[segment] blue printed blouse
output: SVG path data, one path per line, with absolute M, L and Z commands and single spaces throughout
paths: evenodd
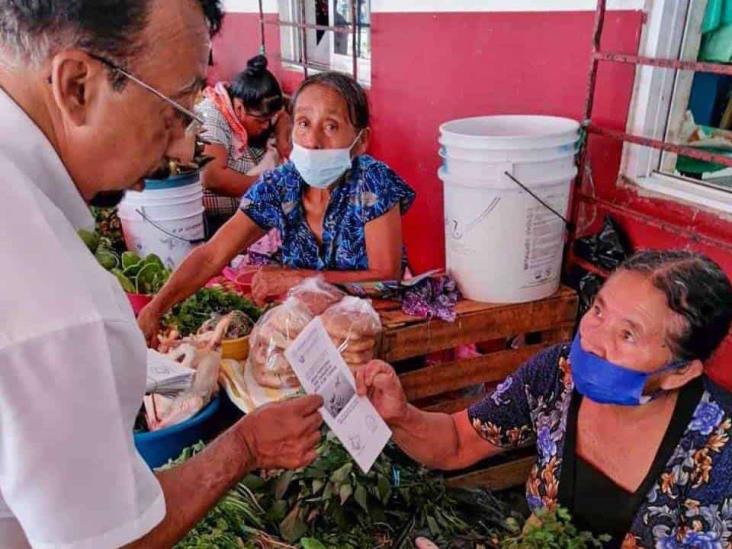
M 240 208 L 247 215 L 263 230 L 275 228 L 280 231 L 282 242 L 282 263 L 289 268 L 320 270 L 367 270 L 368 266 L 365 237 L 365 225 L 383 215 L 398 205 L 403 215 L 410 208 L 415 198 L 415 193 L 393 170 L 383 163 L 367 155 L 360 155 L 353 160 L 352 169 L 345 174 L 341 183 L 333 189 L 323 222 L 322 246 L 318 243 L 306 220 L 302 199 L 303 193 L 307 186 L 291 162 L 287 162 L 271 172 L 267 172 L 243 197 Z
M 630 530 L 622 542 L 623 549 L 666 549 L 685 548 L 726 549 L 732 547 L 732 445 L 729 438 L 732 433 L 732 396 L 705 377 L 701 396 L 686 427 L 669 459 L 643 499 L 634 517 Z M 556 507 L 559 497 L 564 445 L 567 437 L 567 419 L 574 388 L 568 359 L 569 345 L 558 345 L 538 354 L 500 385 L 495 392 L 469 408 L 468 413 L 473 426 L 482 437 L 492 444 L 504 448 L 514 448 L 533 442 L 537 445 L 537 461 L 528 479 L 526 494 L 531 509 Z

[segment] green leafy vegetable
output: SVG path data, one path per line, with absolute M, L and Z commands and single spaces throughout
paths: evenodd
M 235 310 L 241 311 L 247 315 L 252 321 L 256 321 L 261 315 L 261 311 L 249 300 L 235 293 L 213 287 L 211 288 L 202 288 L 186 300 L 174 307 L 171 313 L 167 315 L 164 321 L 166 325 L 176 327 L 181 334 L 185 336 L 196 333 L 203 323 L 209 319 L 213 314 L 225 314 Z

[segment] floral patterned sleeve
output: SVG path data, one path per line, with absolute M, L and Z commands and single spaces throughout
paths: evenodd
M 408 211 L 415 199 L 415 193 L 399 175 L 385 164 L 365 155 L 359 158 L 361 173 L 361 177 L 359 182 L 361 218 L 364 224 L 382 216 L 399 204 L 402 216 Z
M 545 396 L 557 395 L 561 393 L 562 376 L 559 366 L 559 359 L 566 351 L 563 345 L 548 348 L 530 359 L 513 374 L 507 377 L 496 389 L 493 393 L 468 408 L 468 416 L 473 426 L 480 435 L 492 445 L 505 449 L 511 449 L 523 446 L 535 441 L 536 437 L 534 422 L 535 408 L 540 401 L 543 405 Z
M 266 231 L 274 228 L 282 230 L 284 219 L 280 173 L 283 166 L 275 170 L 264 174 L 245 194 L 241 201 L 240 209 L 262 229 Z

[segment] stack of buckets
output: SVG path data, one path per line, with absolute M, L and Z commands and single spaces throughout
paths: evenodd
M 168 268 L 174 268 L 182 261 L 196 243 L 204 239 L 204 208 L 202 203 L 203 191 L 199 176 L 199 171 L 195 171 L 161 180 L 146 180 L 144 192 L 128 191 L 118 210 L 127 248 L 136 251 L 143 256 L 152 253 L 157 254 Z
M 579 123 L 570 119 L 545 116 L 489 116 L 450 121 L 440 127 L 440 154 L 443 162 L 438 174 L 444 185 L 446 248 L 447 267 L 467 299 L 493 303 L 520 303 L 544 298 L 555 292 L 559 286 L 565 230 L 565 222 L 547 207 L 566 218 L 572 181 L 577 173 L 575 157 L 579 134 Z M 533 192 L 536 198 L 510 178 L 507 173 Z

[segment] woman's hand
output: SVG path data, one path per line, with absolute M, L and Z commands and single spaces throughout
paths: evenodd
M 156 343 L 156 339 L 159 329 L 161 316 L 157 311 L 153 304 L 149 302 L 140 312 L 137 319 L 139 328 L 143 332 L 146 341 L 149 347 L 153 347 Z
M 394 369 L 388 364 L 382 361 L 374 360 L 365 366 L 357 369 L 355 373 L 357 392 L 359 396 L 367 396 L 384 420 L 388 423 L 398 422 L 407 416 L 408 408 L 407 399 L 400 381 Z
M 260 176 L 265 172 L 275 169 L 282 162 L 276 148 L 272 145 L 268 145 L 265 154 L 260 162 L 253 168 L 247 172 L 247 175 L 252 176 Z
M 256 273 L 252 280 L 252 296 L 254 300 L 258 305 L 262 305 L 271 299 L 279 297 L 285 294 L 293 287 L 300 283 L 308 276 L 306 272 L 287 269 L 277 266 L 265 266 Z

